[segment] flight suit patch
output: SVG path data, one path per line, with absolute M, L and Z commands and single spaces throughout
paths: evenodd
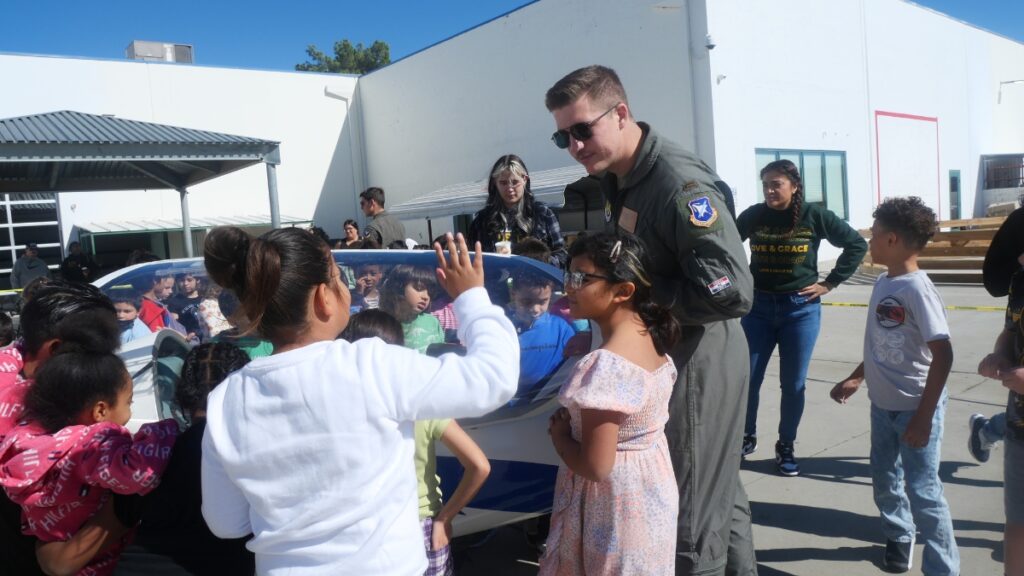
M 703 228 L 708 228 L 718 220 L 718 212 L 712 205 L 709 196 L 701 196 L 687 202 L 690 213 L 689 220 L 693 225 Z
M 721 292 L 731 287 L 732 285 L 731 281 L 728 276 L 723 276 L 709 284 L 707 286 L 711 295 L 716 295 Z

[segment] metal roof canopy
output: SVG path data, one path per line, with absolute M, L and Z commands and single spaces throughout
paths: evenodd
M 188 199 L 188 187 L 261 162 L 266 164 L 272 227 L 280 227 L 276 175 L 276 166 L 280 163 L 279 142 L 123 119 L 108 115 L 97 115 L 71 111 L 60 111 L 0 120 L 0 193 L 98 191 L 157 189 L 176 189 L 181 196 L 182 228 L 187 255 L 193 256 Z
M 82 223 L 77 226 L 85 233 L 92 236 L 102 236 L 114 234 L 160 232 L 169 232 L 182 229 L 182 223 L 176 219 L 141 218 L 130 220 Z M 219 226 L 254 227 L 261 227 L 269 225 L 269 217 L 265 213 L 256 215 L 235 215 L 204 218 L 195 218 L 191 220 L 191 230 L 206 230 Z M 281 215 L 281 226 L 296 226 L 313 224 L 311 220 L 287 215 Z
M 428 219 L 475 213 L 485 206 L 487 199 L 488 178 L 475 181 L 456 184 L 442 188 L 431 193 L 389 208 L 388 213 L 401 219 L 423 218 Z M 584 168 L 580 164 L 561 168 L 531 172 L 530 177 L 531 190 L 535 199 L 555 208 L 565 205 L 564 192 L 566 186 L 588 176 Z

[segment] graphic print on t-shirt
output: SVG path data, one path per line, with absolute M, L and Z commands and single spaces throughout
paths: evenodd
M 904 324 L 906 317 L 906 311 L 902 302 L 891 296 L 887 296 L 880 301 L 875 310 L 876 318 L 880 326 L 887 329 L 896 328 Z
M 876 307 L 875 314 L 877 323 L 888 331 L 873 333 L 873 346 L 872 351 L 875 362 L 893 365 L 901 365 L 905 360 L 905 355 L 903 349 L 906 339 L 905 335 L 899 330 L 889 330 L 901 327 L 906 321 L 906 309 L 900 300 L 892 296 L 887 296 L 880 301 Z
M 905 335 L 901 332 L 897 331 L 891 332 L 881 332 L 873 334 L 873 356 L 876 362 L 894 365 L 901 365 L 905 360 L 905 355 L 903 349 L 906 339 Z

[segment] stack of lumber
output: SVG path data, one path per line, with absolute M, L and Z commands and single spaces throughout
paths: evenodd
M 982 267 L 985 255 L 996 231 L 1006 218 L 1001 216 L 997 217 L 942 221 L 938 223 L 939 229 L 922 253 L 919 259 L 920 268 L 927 271 L 933 282 L 949 284 L 982 284 Z M 865 258 L 862 268 L 863 272 L 876 274 L 885 269 L 883 266 L 872 264 L 870 254 Z M 870 238 L 870 230 L 861 230 L 861 235 L 866 238 Z

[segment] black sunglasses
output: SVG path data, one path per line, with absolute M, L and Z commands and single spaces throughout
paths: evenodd
M 585 141 L 589 139 L 593 136 L 592 126 L 617 107 L 621 103 L 617 103 L 596 118 L 589 122 L 582 122 L 572 125 L 564 130 L 559 130 L 553 133 L 551 139 L 558 148 L 565 149 L 569 147 L 570 141 L 570 136 L 578 141 Z
M 605 276 L 577 271 L 566 271 L 564 274 L 564 288 L 569 289 L 578 290 L 585 284 L 587 279 L 595 279 L 605 280 L 611 282 L 611 278 Z

